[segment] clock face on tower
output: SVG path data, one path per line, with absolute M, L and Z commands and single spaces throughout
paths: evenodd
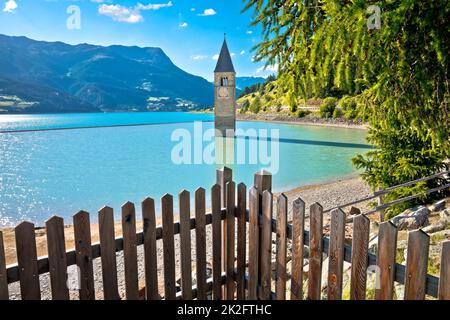
M 224 87 L 220 87 L 218 91 L 218 96 L 222 98 L 225 98 L 229 96 L 229 93 L 228 88 Z

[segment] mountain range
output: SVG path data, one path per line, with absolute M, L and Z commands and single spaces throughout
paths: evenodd
M 266 80 L 265 78 L 261 77 L 237 77 L 236 80 L 236 85 L 237 91 L 243 91 L 246 87 L 250 87 L 256 84 L 261 84 L 265 82 Z
M 107 47 L 87 44 L 71 45 L 60 42 L 35 41 L 25 37 L 13 37 L 0 35 L 0 113 L 46 113 L 91 112 L 142 111 L 183 111 L 208 108 L 213 105 L 213 84 L 201 77 L 187 73 L 174 64 L 162 49 L 150 47 L 143 48 L 134 46 L 130 47 L 115 45 Z M 236 80 L 238 89 L 253 81 L 264 81 L 264 78 L 243 77 Z

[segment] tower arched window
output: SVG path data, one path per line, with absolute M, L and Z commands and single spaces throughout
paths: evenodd
M 221 86 L 227 86 L 229 85 L 228 78 L 226 77 L 222 77 L 221 80 Z

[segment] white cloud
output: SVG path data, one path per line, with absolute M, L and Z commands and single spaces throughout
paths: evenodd
M 13 0 L 8 0 L 5 4 L 3 11 L 6 12 L 10 13 L 14 13 L 18 6 L 16 2 Z
M 278 64 L 273 64 L 275 65 L 263 66 L 261 67 L 256 70 L 256 73 L 260 73 L 264 71 L 266 71 L 277 72 L 278 70 Z
M 142 22 L 143 18 L 139 10 L 135 8 L 130 8 L 119 5 L 108 5 L 102 4 L 98 10 L 99 14 L 104 15 L 111 17 L 115 21 L 129 23 L 135 23 Z
M 194 60 L 204 60 L 208 58 L 208 56 L 206 55 L 195 55 L 191 56 L 191 59 Z
M 161 8 L 170 7 L 174 6 L 173 5 L 172 1 L 170 1 L 166 4 L 150 4 L 144 5 L 140 3 L 137 4 L 136 8 L 140 9 L 141 10 L 158 10 Z
M 170 1 L 165 4 L 152 4 L 144 5 L 139 3 L 134 7 L 127 7 L 113 4 L 111 5 L 101 4 L 98 9 L 99 14 L 111 17 L 115 21 L 127 23 L 135 23 L 142 22 L 144 19 L 141 13 L 141 10 L 158 10 L 161 8 L 170 7 L 174 4 Z M 102 0 L 91 0 L 97 2 L 105 2 Z
M 246 53 L 245 49 L 244 51 L 243 49 L 240 53 L 241 55 L 245 55 Z
M 232 57 L 236 56 L 234 55 L 236 54 L 232 52 L 230 55 Z
M 181 22 L 179 26 L 182 28 L 186 28 L 188 25 L 188 23 L 186 22 L 182 22 L 182 24 Z
M 190 10 L 191 12 L 195 12 L 196 10 L 196 8 L 191 8 Z
M 214 9 L 210 8 L 211 9 L 206 9 L 203 11 L 204 12 L 197 15 L 199 16 L 209 16 L 216 15 L 217 13 Z
M 245 32 L 250 35 L 251 33 L 252 35 L 253 31 L 249 30 Z

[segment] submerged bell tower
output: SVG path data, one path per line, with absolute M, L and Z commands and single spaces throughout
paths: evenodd
M 215 123 L 216 135 L 220 134 L 223 137 L 232 135 L 234 137 L 236 114 L 236 74 L 228 48 L 227 43 L 225 38 L 222 46 L 216 67 L 214 71 L 215 99 L 214 109 L 215 111 Z

